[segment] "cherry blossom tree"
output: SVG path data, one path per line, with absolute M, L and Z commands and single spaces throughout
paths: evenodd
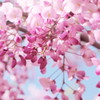
M 34 69 L 32 72 L 32 68 L 38 66 L 37 67 L 44 76 L 48 71 L 48 63 L 52 60 L 53 63 L 49 64 L 52 68 L 50 71 L 51 75 L 46 77 L 42 77 L 38 79 L 41 85 L 43 86 L 44 90 L 49 92 L 52 94 L 51 96 L 47 93 L 44 92 L 44 94 L 40 100 L 69 100 L 69 96 L 65 92 L 65 87 L 70 88 L 74 96 L 75 100 L 84 100 L 83 95 L 86 90 L 85 86 L 81 81 L 89 79 L 84 69 L 80 69 L 79 62 L 82 61 L 91 69 L 91 66 L 96 66 L 95 73 L 98 77 L 100 74 L 100 60 L 97 56 L 96 52 L 94 52 L 90 47 L 95 47 L 96 49 L 100 49 L 100 0 L 6 0 L 0 3 L 0 100 L 31 100 L 30 98 L 26 99 L 24 92 L 21 88 L 30 77 L 29 74 L 30 72 L 34 73 Z M 70 85 L 66 82 L 74 80 L 78 87 L 75 89 Z M 55 80 L 62 76 L 61 85 L 61 87 L 58 87 L 57 81 Z M 7 72 L 13 81 L 11 84 L 10 79 L 6 80 L 4 77 Z M 100 80 L 94 87 L 100 89 Z M 100 94 L 99 92 L 95 100 L 100 100 Z M 57 66 L 57 70 L 53 71 L 53 67 Z M 34 79 L 35 75 L 31 74 L 34 76 L 30 76 Z M 55 73 L 58 75 L 54 78 Z M 57 74 L 58 70 L 61 72 Z M 38 91 L 37 89 L 38 93 L 41 93 Z M 67 54 L 72 54 L 70 55 Z

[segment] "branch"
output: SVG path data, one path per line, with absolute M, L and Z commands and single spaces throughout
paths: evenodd
M 88 42 L 89 42 L 89 39 L 87 35 L 82 34 L 80 38 L 81 38 L 81 41 Z M 98 49 L 100 49 L 100 44 L 96 42 L 94 42 L 93 46 L 97 48 Z
M 24 33 L 29 33 L 28 30 L 27 30 L 24 28 L 17 26 L 13 23 L 9 21 L 7 21 L 6 24 L 7 25 L 12 28 L 16 28 L 15 29 L 17 28 L 19 32 L 20 31 Z
M 80 39 L 81 37 L 81 41 L 88 42 L 89 42 L 89 39 L 87 35 L 81 34 L 81 35 Z M 22 32 L 25 33 L 29 33 L 30 35 L 30 32 L 26 29 L 18 26 L 17 29 Z M 16 28 L 16 25 L 13 23 L 9 21 L 6 22 L 6 23 L 9 27 L 14 28 Z M 100 44 L 96 42 L 92 45 L 98 49 L 100 49 Z M 27 14 L 26 15 L 27 17 Z

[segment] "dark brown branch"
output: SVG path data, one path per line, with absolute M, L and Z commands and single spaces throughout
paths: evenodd
M 87 35 L 83 35 L 82 33 L 81 37 L 81 41 L 88 42 L 89 42 L 89 39 Z M 97 48 L 98 49 L 100 49 L 100 44 L 96 42 L 94 42 L 93 46 Z
M 7 25 L 12 28 L 16 28 L 16 25 L 13 23 L 9 21 L 7 21 L 6 24 Z M 29 33 L 26 29 L 21 27 L 17 26 L 17 29 L 22 32 L 25 33 Z

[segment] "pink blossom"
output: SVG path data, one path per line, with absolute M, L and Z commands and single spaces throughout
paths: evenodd
M 72 0 L 68 1 L 65 1 L 66 6 L 64 8 L 65 11 L 68 12 L 73 11 L 71 12 L 77 13 L 81 12 L 81 8 L 83 3 L 85 3 L 81 0 Z
M 66 39 L 64 40 L 68 39 L 68 32 L 66 31 L 64 32 L 60 35 L 61 40 L 62 39 Z
M 96 72 L 95 70 L 96 75 L 100 75 L 100 59 L 98 59 L 95 50 L 91 47 L 93 46 L 99 49 L 100 47 L 100 35 L 99 37 L 100 29 L 100 7 L 99 9 L 100 4 L 100 0 L 14 0 L 6 0 L 0 4 L 0 100 L 25 100 L 23 99 L 32 100 L 34 99 L 39 100 L 61 100 L 59 99 L 65 100 L 69 100 L 68 95 L 65 95 L 65 83 L 67 86 L 66 79 L 66 75 L 69 81 L 73 79 L 76 81 L 76 85 L 79 86 L 75 91 L 69 84 L 68 87 L 72 89 L 76 100 L 81 100 L 85 99 L 82 96 L 85 91 L 85 85 L 80 81 L 88 79 L 87 73 L 83 70 L 81 68 L 79 60 L 86 63 L 87 66 L 91 66 L 96 65 Z M 58 69 L 52 73 L 53 69 L 52 69 L 48 78 L 44 77 L 39 79 L 40 84 L 43 86 L 46 91 L 53 95 L 49 95 L 42 91 L 39 91 L 38 88 L 30 87 L 30 93 L 32 97 L 29 96 L 27 97 L 22 89 L 23 85 L 25 85 L 27 81 L 31 81 L 30 76 L 31 76 L 33 82 L 33 68 L 36 66 L 40 66 L 36 68 L 38 68 L 42 74 L 48 75 L 48 68 L 49 60 L 52 65 L 58 67 Z M 95 87 L 100 88 L 100 82 L 99 81 Z M 63 73 L 62 78 L 64 79 L 60 80 L 60 75 Z M 98 94 L 97 99 L 100 97 L 100 94 Z M 56 82 L 60 81 L 61 85 Z M 21 99 L 20 96 L 25 96 Z M 3 79 L 7 77 L 6 81 Z M 58 73 L 60 69 L 61 73 Z M 32 71 L 32 75 L 30 75 L 31 73 Z M 72 59 L 77 58 L 79 59 Z
M 68 97 L 69 96 L 66 96 L 63 92 L 62 95 L 62 100 L 69 100 Z
M 50 53 L 51 58 L 56 62 L 59 60 L 60 60 L 60 58 L 58 54 L 53 50 L 51 50 Z
M 82 97 L 82 95 L 85 90 L 85 86 L 78 80 L 77 83 L 79 86 L 78 90 L 76 90 L 74 91 L 75 99 L 76 100 L 83 100 Z
M 95 58 L 91 58 L 93 64 L 96 66 L 100 65 L 100 60 L 94 57 Z
M 98 94 L 95 99 L 95 100 L 99 100 L 100 98 L 100 94 Z
M 32 43 L 32 42 L 36 41 L 36 37 L 34 36 L 29 36 L 28 39 L 28 41 Z
M 19 23 L 17 22 L 21 21 L 22 16 L 22 12 L 21 9 L 14 7 L 8 11 L 7 16 L 7 20 L 12 21 L 10 22 Z
M 16 34 L 15 39 L 14 37 L 15 42 L 20 43 L 22 41 L 22 37 L 21 39 L 20 35 Z
M 49 78 L 40 78 L 40 80 L 39 80 L 42 86 L 46 89 L 50 89 L 52 92 L 53 93 L 57 92 L 56 91 L 56 87 L 55 82 L 54 80 L 50 80 Z
M 38 60 L 38 64 L 40 64 L 40 69 L 42 74 L 43 72 L 43 75 L 46 71 L 46 67 L 47 63 L 46 57 L 40 57 Z
M 43 18 L 40 16 L 42 15 L 36 14 L 35 13 L 33 18 L 33 14 L 30 13 L 26 21 L 29 26 L 29 28 L 33 29 L 34 28 L 43 26 L 44 22 L 43 23 Z
M 16 3 L 20 6 L 21 6 L 24 12 L 28 12 L 30 9 L 34 4 L 36 0 L 28 0 L 30 1 L 24 0 L 16 0 Z
M 57 15 L 56 14 L 55 10 L 50 6 L 51 7 L 48 7 L 44 8 L 43 13 L 42 11 L 42 16 L 45 20 L 48 19 L 55 19 Z
M 84 47 L 82 48 L 83 56 L 84 60 L 88 66 L 92 66 L 93 64 L 91 58 L 94 58 L 95 57 L 95 53 L 93 51 L 86 47 Z
M 13 4 L 10 2 L 5 2 L 5 4 L 4 2 L 0 8 L 1 12 L 2 10 L 5 15 L 6 15 L 10 9 L 11 10 L 13 8 Z
M 85 72 L 83 71 L 78 71 L 77 70 L 76 75 L 79 79 L 84 79 L 85 75 Z

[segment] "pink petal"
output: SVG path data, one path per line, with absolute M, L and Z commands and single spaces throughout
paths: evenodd
M 50 88 L 52 93 L 56 93 L 57 92 L 56 87 L 55 81 L 52 81 L 52 84 L 50 84 Z
M 100 75 L 100 65 L 96 67 L 96 74 L 99 75 Z
M 74 45 L 78 45 L 79 43 L 80 42 L 76 39 L 72 37 L 72 38 L 69 39 L 70 44 Z
M 17 35 L 16 34 L 15 40 L 14 38 L 15 42 L 20 43 L 22 40 L 21 36 Z
M 100 81 L 99 81 L 96 86 L 98 88 L 100 88 Z
M 64 31 L 66 32 L 64 32 L 60 35 L 60 39 L 68 39 L 68 32 Z
M 99 29 L 94 31 L 94 35 L 96 42 L 100 43 L 100 33 L 99 35 L 100 31 Z
M 30 36 L 29 38 L 28 36 L 28 40 L 31 44 L 32 43 L 36 40 L 36 37 L 34 36 Z
M 85 76 L 85 72 L 83 71 L 77 71 L 76 75 L 79 79 L 83 79 Z
M 62 100 L 69 100 L 68 96 L 66 96 L 63 92 L 62 94 Z
M 50 87 L 51 80 L 48 78 L 40 78 L 39 81 L 41 84 L 45 89 Z
M 21 60 L 21 62 L 25 67 L 26 63 L 26 59 L 21 55 L 19 55 L 19 56 Z
M 94 57 L 92 58 L 91 59 L 93 64 L 97 66 L 100 65 L 100 60 Z

